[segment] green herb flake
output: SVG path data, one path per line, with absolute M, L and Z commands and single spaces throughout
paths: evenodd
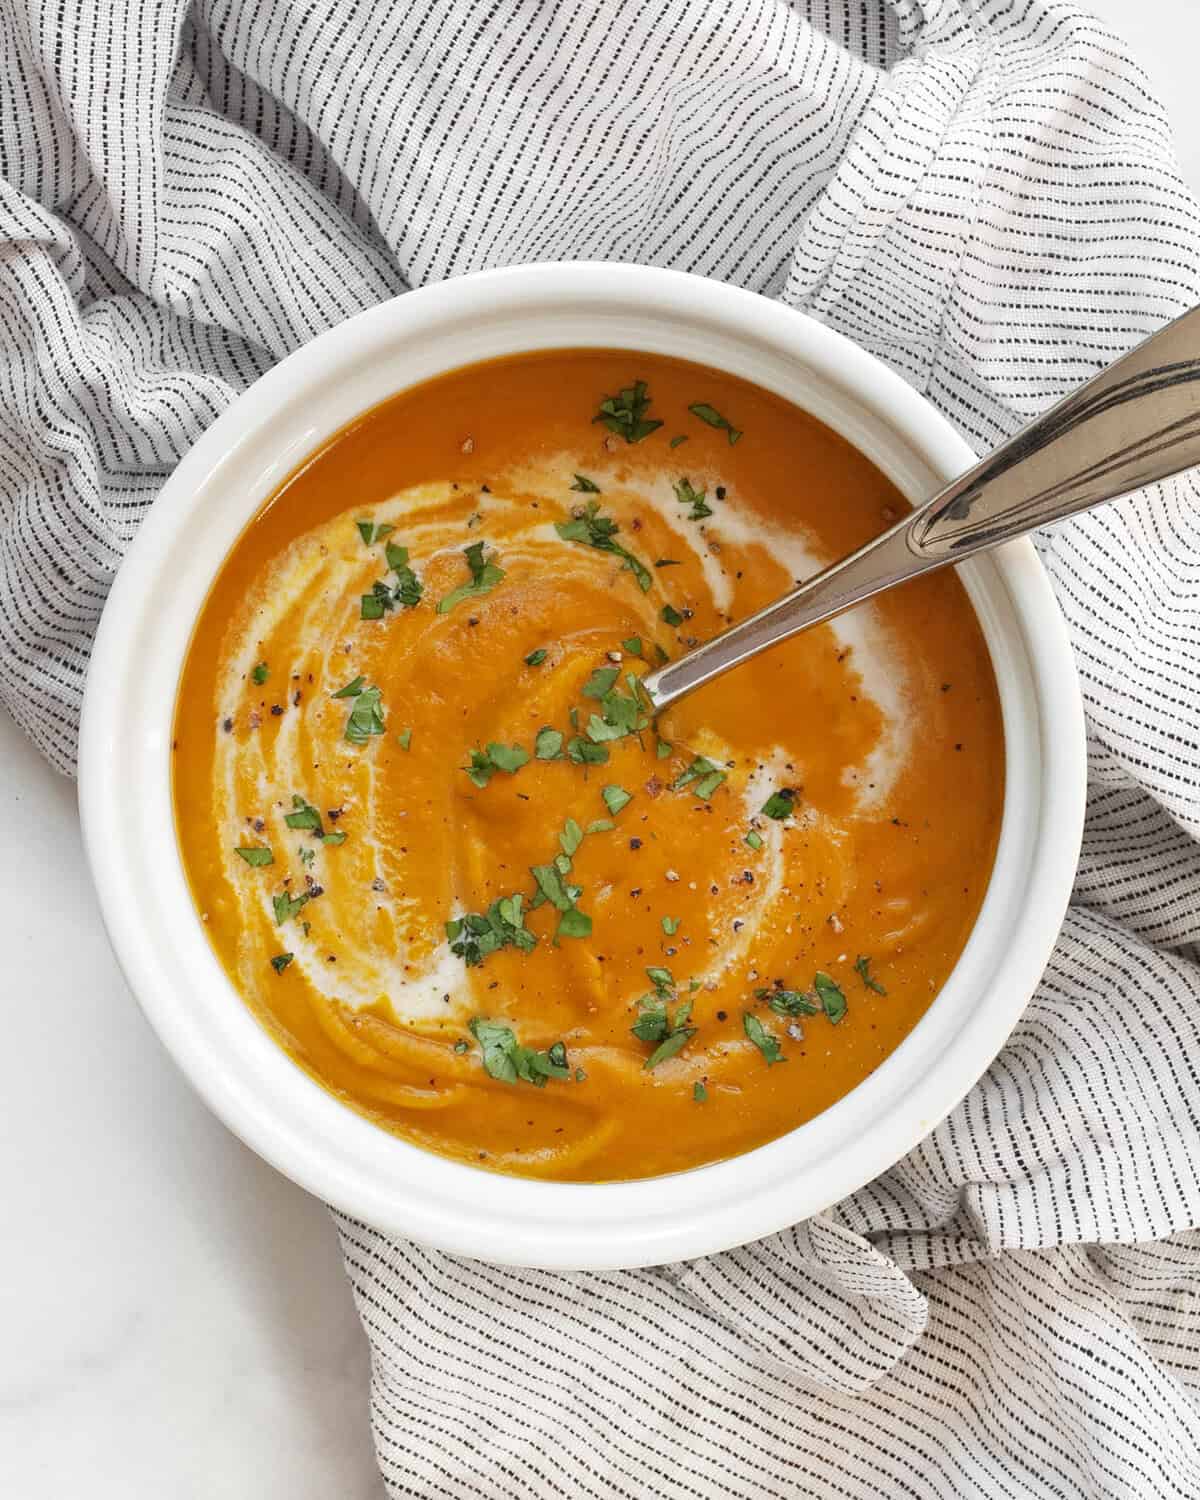
M 324 833 L 320 812 L 302 796 L 294 794 L 292 799 L 293 811 L 285 815 L 285 823 L 290 829 L 316 832 L 319 836 Z
M 367 744 L 371 737 L 385 734 L 386 730 L 380 691 L 379 687 L 365 687 L 358 692 L 347 721 L 344 737 L 347 742 L 360 746 Z
M 847 1003 L 844 993 L 827 973 L 817 972 L 814 979 L 814 987 L 826 1015 L 832 1024 L 838 1024 L 847 1013 Z
M 562 831 L 559 835 L 559 840 L 563 853 L 569 859 L 573 857 L 583 841 L 584 833 L 579 824 L 572 818 L 568 818 Z
M 588 1075 L 582 1067 L 578 1067 L 575 1071 L 575 1083 L 581 1083 L 586 1081 Z
M 274 863 L 273 851 L 269 847 L 261 846 L 253 846 L 249 847 L 236 847 L 235 852 L 249 865 L 255 868 L 268 866 Z
M 435 609 L 438 614 L 447 614 L 467 598 L 480 597 L 489 593 L 505 576 L 504 571 L 493 561 L 484 557 L 485 542 L 480 540 L 462 550 L 471 576 L 471 580 L 440 599 Z
M 588 835 L 615 830 L 616 825 L 611 819 L 597 819 L 590 822 L 584 832 Z
M 509 946 L 527 955 L 536 946 L 537 938 L 524 925 L 524 895 L 518 892 L 494 900 L 485 913 L 472 913 L 445 923 L 445 929 L 451 952 L 469 967 L 479 966 L 490 954 Z
M 680 434 L 671 438 L 669 444 L 669 448 L 673 450 L 688 440 L 687 434 Z
M 289 920 L 293 919 L 311 898 L 309 892 L 305 891 L 296 897 L 285 891 L 272 897 L 276 925 L 282 925 Z
M 411 727 L 407 727 L 396 736 L 396 740 L 401 749 L 407 752 L 410 748 L 413 734 Z
M 708 1093 L 705 1084 L 700 1081 L 696 1081 L 693 1086 L 693 1100 L 698 1103 L 703 1103 L 707 1101 L 708 1097 Z
M 663 930 L 666 935 L 671 936 L 675 935 L 681 924 L 681 919 L 667 916 L 661 917 L 661 925 Z
M 584 938 L 590 936 L 592 929 L 591 917 L 573 907 L 562 913 L 556 932 L 556 937 L 567 937 Z
M 887 996 L 887 989 L 875 979 L 870 972 L 871 958 L 860 954 L 855 961 L 854 968 L 866 988 L 882 996 Z
M 250 674 L 254 682 L 259 685 L 263 685 L 268 680 L 269 674 L 269 668 L 268 664 L 265 660 L 257 663 Z
M 704 756 L 694 757 L 690 765 L 675 779 L 670 788 L 675 791 L 682 790 L 694 783 L 694 794 L 703 800 L 707 801 L 720 784 L 727 779 L 727 773 L 716 766 Z
M 672 753 L 672 747 L 670 743 L 659 739 L 656 745 L 656 756 L 660 761 L 669 758 Z
M 592 764 L 605 764 L 609 759 L 609 751 L 606 745 L 590 743 L 578 735 L 568 741 L 566 746 L 568 758 L 575 763 Z
M 483 788 L 487 786 L 496 770 L 512 776 L 530 760 L 529 752 L 517 744 L 507 746 L 497 742 L 490 742 L 485 749 L 476 748 L 472 751 L 469 763 L 462 768 L 477 787 Z
M 548 655 L 548 651 L 544 648 L 538 648 L 524 658 L 524 664 L 531 667 L 535 667 L 543 663 L 546 659 Z
M 347 836 L 344 830 L 326 833 L 321 836 L 321 842 L 326 846 L 340 846 L 345 842 Z
M 714 513 L 706 501 L 706 492 L 695 490 L 686 476 L 672 485 L 679 503 L 692 506 L 688 519 L 696 521 L 709 517 Z
M 453 1045 L 453 1052 L 460 1055 L 465 1054 L 469 1049 L 469 1044 L 465 1039 L 459 1038 Z
M 646 381 L 639 380 L 630 386 L 620 389 L 616 396 L 603 396 L 593 422 L 600 422 L 630 444 L 639 442 L 663 425 L 661 421 L 647 418 L 646 413 L 651 402 Z
M 388 566 L 395 575 L 396 581 L 390 596 L 392 606 L 397 603 L 407 608 L 415 607 L 422 600 L 424 585 L 409 564 L 408 548 L 388 542 L 385 548 L 385 554 Z M 375 584 L 376 591 L 388 586 Z M 380 536 L 382 528 L 377 530 L 376 541 Z
M 789 1018 L 795 1018 L 801 1016 L 816 1016 L 819 1012 L 819 1007 L 808 993 L 782 988 L 756 990 L 756 997 L 765 1001 L 770 1009 L 777 1014 Z
M 743 1012 L 743 1027 L 746 1037 L 758 1048 L 769 1066 L 787 1060 L 776 1038 L 766 1029 L 758 1018 L 749 1012 Z
M 639 657 L 644 656 L 643 643 L 641 637 L 633 636 L 622 641 L 622 649 L 628 654 Z
M 546 761 L 562 759 L 564 736 L 562 732 L 550 726 L 543 726 L 537 733 L 534 743 L 534 752 L 536 759 Z
M 661 611 L 661 618 L 664 623 L 673 628 L 680 626 L 684 623 L 684 615 L 672 605 L 666 604 Z
M 610 666 L 602 668 L 595 669 L 583 686 L 581 690 L 583 696 L 595 699 L 603 699 L 606 694 L 611 691 L 619 675 L 619 667 Z
M 575 492 L 597 494 L 601 493 L 599 486 L 587 476 L 575 473 L 570 489 Z
M 668 970 L 651 968 L 647 972 L 655 984 L 656 994 L 641 999 L 639 1016 L 630 1030 L 639 1040 L 656 1044 L 644 1063 L 644 1069 L 650 1071 L 682 1050 L 696 1033 L 697 1028 L 690 1024 L 692 1001 L 686 1001 L 678 1006 L 672 1018 L 667 1005 L 674 985 Z
M 510 1025 L 482 1018 L 472 1018 L 468 1027 L 480 1045 L 484 1067 L 489 1076 L 508 1084 L 526 1081 L 537 1087 L 544 1087 L 548 1079 L 566 1079 L 570 1077 L 564 1044 L 559 1042 L 546 1051 L 538 1051 L 519 1045 Z
M 764 842 L 760 834 L 752 830 L 745 835 L 745 842 L 747 846 L 756 851 L 761 850 Z
M 363 676 L 359 675 L 331 695 L 333 699 L 344 699 L 358 696 L 362 691 L 365 681 Z
M 795 793 L 791 788 L 784 788 L 772 793 L 760 810 L 762 814 L 780 822 L 793 814 Z
M 736 428 L 725 417 L 709 404 L 705 403 L 690 404 L 688 409 L 691 413 L 710 426 L 727 432 L 729 444 L 734 446 L 744 434 Z
M 372 521 L 368 520 L 358 520 L 355 524 L 364 544 L 368 546 L 372 544 L 374 532 L 374 525 Z
M 632 794 L 618 785 L 605 785 L 600 792 L 609 813 L 615 817 L 632 799 Z
M 617 522 L 600 514 L 598 501 L 591 501 L 574 512 L 571 521 L 555 523 L 555 529 L 560 538 L 614 554 L 623 560 L 623 569 L 633 572 L 641 592 L 648 592 L 653 582 L 651 573 L 639 559 L 614 540 L 620 529 Z
M 271 966 L 277 974 L 282 974 L 293 960 L 294 954 L 290 952 L 285 952 L 273 956 L 270 960 Z

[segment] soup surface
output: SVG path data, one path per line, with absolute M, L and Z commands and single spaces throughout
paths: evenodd
M 640 354 L 588 350 L 525 356 L 470 368 L 406 392 L 365 414 L 289 478 L 235 544 L 202 611 L 180 685 L 174 751 L 177 832 L 196 903 L 221 962 L 248 1005 L 295 1061 L 346 1103 L 410 1142 L 499 1171 L 579 1181 L 647 1177 L 731 1156 L 795 1128 L 845 1094 L 897 1047 L 944 983 L 970 932 L 991 870 L 1002 805 L 1003 742 L 997 693 L 980 628 L 954 575 L 932 575 L 759 657 L 651 721 L 636 681 L 888 526 L 905 503 L 868 461 L 818 422 L 754 386 L 696 365 Z

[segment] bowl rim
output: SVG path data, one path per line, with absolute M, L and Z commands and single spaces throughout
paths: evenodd
M 849 1095 L 796 1130 L 741 1155 L 667 1177 L 601 1184 L 556 1183 L 504 1176 L 434 1155 L 381 1129 L 336 1100 L 288 1057 L 239 998 L 211 951 L 183 879 L 171 818 L 168 837 L 146 821 L 168 767 L 175 687 L 196 611 L 183 632 L 165 590 L 178 568 L 181 537 L 206 539 L 198 516 L 215 494 L 246 523 L 285 475 L 343 424 L 314 414 L 340 373 L 348 390 L 424 340 L 487 338 L 488 319 L 566 318 L 566 325 L 651 326 L 655 317 L 744 348 L 755 367 L 772 349 L 885 435 L 856 445 L 898 482 L 902 449 L 944 483 L 976 460 L 944 417 L 889 367 L 821 323 L 764 296 L 681 272 L 609 263 L 566 262 L 483 271 L 404 294 L 341 323 L 288 356 L 239 396 L 199 438 L 165 483 L 129 549 L 105 606 L 89 665 L 80 735 L 79 796 L 85 849 L 106 930 L 130 987 L 160 1040 L 212 1110 L 250 1147 L 295 1181 L 356 1219 L 449 1251 L 501 1263 L 559 1269 L 604 1269 L 661 1263 L 724 1250 L 781 1229 L 834 1203 L 896 1162 L 955 1107 L 998 1053 L 1041 978 L 1069 900 L 1082 832 L 1086 778 L 1083 709 L 1073 654 L 1052 590 L 1029 540 L 1013 543 L 961 571 L 988 635 L 997 673 L 1026 674 L 1037 726 L 1020 723 L 1002 685 L 1009 766 L 1001 840 L 1024 837 L 1029 849 L 1003 932 L 985 909 L 950 980 L 910 1035 Z M 996 657 L 1007 639 L 987 600 L 1004 596 L 1022 635 L 1007 666 Z M 175 663 L 166 717 L 150 693 Z M 657 347 L 575 336 L 560 343 L 576 347 Z M 963 967 L 977 939 L 992 946 L 975 970 Z M 237 482 L 237 464 L 252 461 L 256 444 L 272 451 Z M 360 410 L 430 373 L 383 386 Z M 458 355 L 439 365 L 450 371 L 488 355 Z M 229 537 L 215 554 L 204 592 L 228 551 Z M 961 969 L 984 989 L 953 988 Z

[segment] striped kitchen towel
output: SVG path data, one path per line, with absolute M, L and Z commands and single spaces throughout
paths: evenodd
M 0 17 L 0 697 L 55 764 L 70 772 L 88 646 L 114 569 L 163 480 L 203 428 L 259 373 L 324 327 L 409 286 L 500 263 L 581 257 L 663 264 L 730 280 L 813 313 L 900 369 L 981 451 L 1200 297 L 1200 212 L 1178 178 L 1165 117 L 1118 41 L 1074 5 L 1048 0 L 361 0 L 7 0 Z M 1075 643 L 1089 718 L 1090 806 L 1075 899 L 1049 970 L 1009 1045 L 962 1105 L 894 1170 L 826 1213 L 769 1240 L 697 1263 L 602 1275 L 507 1271 L 398 1242 L 339 1217 L 346 1262 L 374 1353 L 372 1406 L 380 1469 L 395 1497 L 818 1497 L 1021 1500 L 1200 1497 L 1200 846 L 1200 506 L 1190 477 L 1061 526 L 1039 543 Z

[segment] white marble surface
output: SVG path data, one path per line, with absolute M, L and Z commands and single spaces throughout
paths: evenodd
M 367 1350 L 341 1269 L 334 1229 L 323 1207 L 260 1163 L 208 1115 L 163 1053 L 130 999 L 107 947 L 82 859 L 73 788 L 49 772 L 0 710 L 0 991 L 5 1013 L 5 1042 L 0 1061 L 0 1495 L 13 1500 L 150 1500 L 263 1500 L 379 1500 L 383 1492 L 373 1463 L 367 1416 Z M 1200 26 L 1198 0 L 1092 0 L 1092 8 L 1124 33 L 1173 113 L 1186 177 L 1200 189 L 1200 142 L 1193 76 Z

